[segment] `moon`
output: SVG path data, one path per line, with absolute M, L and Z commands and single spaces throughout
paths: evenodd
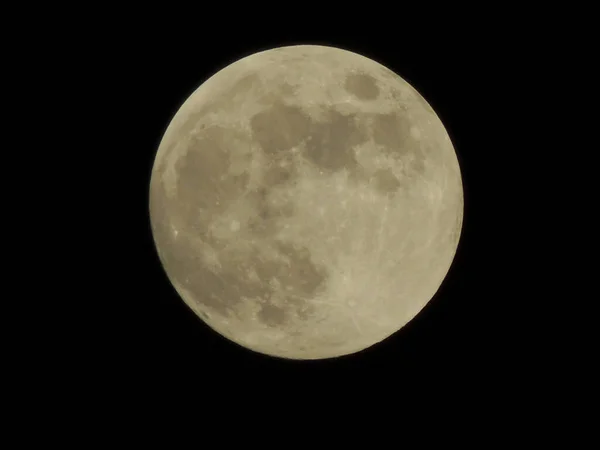
M 434 296 L 447 274 L 457 249 L 463 220 L 463 192 L 459 161 L 446 129 L 430 105 L 409 83 L 381 64 L 354 52 L 326 46 L 298 45 L 267 50 L 242 58 L 213 75 L 188 97 L 171 121 L 156 152 L 149 188 L 149 212 L 155 246 L 167 276 L 184 302 L 214 331 L 249 350 L 281 358 L 307 360 L 331 358 L 355 353 L 385 340 L 414 318 Z

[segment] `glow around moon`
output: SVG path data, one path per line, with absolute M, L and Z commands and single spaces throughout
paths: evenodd
M 408 323 L 435 294 L 448 271 L 457 248 L 463 218 L 463 194 L 459 164 L 447 131 L 431 107 L 406 81 L 375 61 L 345 50 L 321 46 L 291 46 L 261 52 L 235 62 L 206 81 L 183 104 L 166 131 L 156 155 L 150 186 L 150 215 L 155 244 L 166 273 L 181 297 L 208 325 L 228 339 L 257 352 L 291 359 L 319 359 L 354 353 L 382 341 Z

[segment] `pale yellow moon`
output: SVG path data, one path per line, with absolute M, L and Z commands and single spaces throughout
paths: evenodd
M 257 352 L 289 359 L 322 359 L 355 353 L 388 338 L 415 317 L 435 294 L 449 270 L 458 245 L 463 217 L 463 192 L 458 158 L 443 124 L 424 98 L 399 76 L 377 62 L 345 50 L 324 46 L 302 45 L 274 49 L 250 55 L 224 68 L 201 85 L 182 105 L 165 132 L 156 155 L 150 183 L 150 217 L 155 244 L 166 273 L 185 303 L 213 329 L 235 343 Z

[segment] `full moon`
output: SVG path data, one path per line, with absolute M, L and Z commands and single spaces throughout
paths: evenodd
M 426 100 L 407 81 L 377 62 L 350 51 L 325 46 L 301 45 L 266 50 L 240 59 L 213 75 L 188 97 L 173 118 L 160 143 L 152 170 L 149 201 L 150 220 L 156 249 L 167 276 L 185 303 L 212 329 L 245 348 L 276 357 L 292 359 L 324 359 L 355 353 L 384 340 L 413 319 L 437 292 L 455 256 L 463 221 L 463 193 L 459 161 L 444 125 Z

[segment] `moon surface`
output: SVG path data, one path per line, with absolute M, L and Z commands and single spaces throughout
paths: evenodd
M 186 304 L 214 330 L 241 346 L 267 355 L 292 359 L 322 359 L 355 353 L 388 338 L 415 317 L 435 294 L 449 270 L 458 245 L 463 217 L 463 192 L 458 158 L 443 124 L 424 98 L 397 74 L 378 63 L 355 53 L 333 47 L 301 45 L 271 49 L 242 58 L 216 73 L 191 94 L 172 119 L 158 148 L 150 181 L 150 218 L 157 251 L 168 277 Z

